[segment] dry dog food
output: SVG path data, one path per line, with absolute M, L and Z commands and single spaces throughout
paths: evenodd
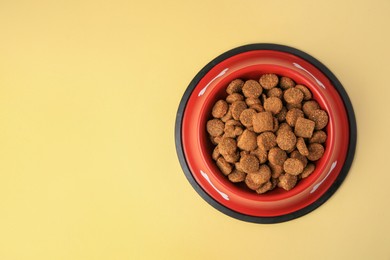
M 289 77 L 282 77 L 275 74 L 263 74 L 259 80 L 250 79 L 246 80 L 240 79 L 235 79 L 229 83 L 226 89 L 227 96 L 225 100 L 218 100 L 214 105 L 211 112 L 212 119 L 207 121 L 206 128 L 211 140 L 215 147 L 212 153 L 212 157 L 221 172 L 229 180 L 234 183 L 244 182 L 248 188 L 262 194 L 279 187 L 287 191 L 293 189 L 300 179 L 306 178 L 315 171 L 315 162 L 323 156 L 327 137 L 326 128 L 329 120 L 328 113 L 320 107 L 307 87 L 301 84 L 297 84 Z

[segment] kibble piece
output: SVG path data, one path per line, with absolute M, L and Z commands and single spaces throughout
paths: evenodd
M 319 144 L 325 143 L 326 139 L 327 139 L 327 135 L 324 131 L 320 130 L 318 131 L 314 131 L 313 135 L 312 136 L 309 141 L 309 143 L 321 143 Z
M 302 177 L 300 178 L 305 178 L 312 174 L 313 173 L 315 169 L 315 165 L 311 163 L 307 165 L 304 169 L 300 176 Z
M 296 184 L 298 179 L 297 176 L 291 175 L 287 173 L 286 174 L 282 174 L 279 178 L 278 186 L 286 190 L 287 191 L 291 190 Z
M 229 84 L 226 90 L 227 93 L 230 94 L 241 92 L 242 88 L 243 84 L 244 86 L 244 81 L 240 79 L 236 79 L 234 80 L 230 83 Z
M 274 126 L 272 132 L 276 133 L 279 128 L 279 123 L 278 119 L 274 117 L 273 119 L 274 121 Z
M 273 74 L 263 74 L 260 78 L 259 80 L 260 84 L 263 88 L 268 90 L 273 88 L 276 87 L 279 81 L 279 79 L 277 75 Z
M 257 104 L 261 104 L 261 102 L 259 98 L 246 98 L 246 99 L 245 101 L 248 106 L 251 106 Z
M 285 132 L 280 132 L 276 139 L 277 145 L 283 150 L 287 151 L 293 149 L 295 149 L 294 148 L 296 144 L 296 137 L 292 131 L 283 131 Z
M 227 102 L 223 100 L 218 100 L 215 104 L 212 109 L 212 116 L 215 118 L 222 118 L 227 112 L 229 107 Z
M 244 172 L 243 168 L 241 166 L 240 162 L 236 162 L 234 165 L 236 170 L 237 169 L 239 171 Z
M 288 158 L 284 163 L 283 168 L 286 173 L 293 175 L 298 175 L 303 172 L 304 167 L 303 163 L 300 160 L 292 158 Z
M 268 153 L 268 159 L 270 163 L 274 165 L 278 165 L 282 166 L 287 158 L 287 153 L 283 150 L 278 147 L 274 147 L 270 149 Z
M 228 176 L 228 178 L 230 181 L 235 183 L 244 181 L 246 176 L 246 173 L 240 171 L 236 169 L 234 169 Z
M 257 189 L 256 188 L 256 193 L 261 194 L 262 194 L 270 190 L 271 190 L 273 185 L 271 181 L 267 181 L 267 182 L 263 184 Z
M 246 103 L 243 101 L 236 101 L 232 103 L 231 108 L 232 116 L 235 120 L 239 120 L 240 115 L 247 107 Z
M 251 151 L 257 148 L 257 137 L 255 133 L 247 129 L 243 131 L 243 132 L 238 138 L 237 142 L 237 146 L 242 150 L 249 151 Z
M 286 120 L 287 111 L 286 107 L 282 107 L 281 111 L 277 114 L 275 115 L 279 122 L 282 122 Z
M 315 109 L 317 110 L 312 111 L 309 117 L 311 120 L 315 122 L 315 128 L 316 130 L 320 130 L 324 128 L 328 123 L 328 121 L 329 119 L 327 114 L 326 111 L 319 109 Z
M 212 155 L 212 157 L 215 161 L 220 157 L 221 153 L 220 155 L 218 144 L 214 149 Z
M 243 171 L 247 173 L 249 173 L 257 171 L 259 168 L 259 161 L 255 155 L 253 155 L 249 154 L 249 155 L 242 156 L 239 163 L 242 170 Z
M 275 87 L 276 88 L 273 88 L 267 91 L 267 96 L 270 97 L 278 97 L 276 98 L 282 99 L 283 95 L 283 91 L 279 88 Z
M 257 113 L 254 109 L 250 108 L 242 111 L 239 117 L 240 122 L 246 127 L 252 126 L 253 125 L 252 120 L 253 120 L 253 116 Z
M 237 147 L 237 143 L 235 139 L 226 137 L 223 137 L 219 143 L 219 151 L 222 155 L 227 154 L 232 154 L 236 151 Z
M 316 161 L 320 159 L 323 156 L 324 152 L 324 148 L 321 144 L 317 143 L 311 143 L 313 144 L 309 144 L 308 148 L 309 152 L 309 156 L 308 154 L 307 158 L 312 161 Z
M 286 105 L 287 110 L 290 110 L 294 108 L 302 110 L 302 103 L 300 103 L 296 104 L 288 103 Z
M 258 148 L 254 150 L 249 153 L 255 155 L 258 159 L 260 164 L 261 164 L 265 163 L 268 159 L 268 155 L 267 151 L 263 150 L 259 148 Z
M 283 96 L 285 101 L 288 103 L 293 104 L 297 104 L 301 103 L 304 97 L 304 95 L 301 90 L 300 90 L 296 88 L 290 88 L 285 91 Z
M 245 181 L 249 188 L 253 189 L 254 190 L 258 189 L 261 185 L 269 181 L 271 177 L 271 171 L 269 167 L 263 163 L 256 172 L 248 173 L 248 174 Z
M 260 149 L 267 151 L 276 146 L 276 137 L 274 133 L 270 132 L 264 132 L 257 136 L 257 144 Z
M 303 164 L 303 165 L 305 168 L 308 162 L 307 157 L 302 155 L 298 150 L 295 150 L 290 153 L 290 158 L 292 158 L 300 160 Z
M 238 93 L 234 93 L 229 95 L 228 95 L 226 99 L 227 103 L 230 103 L 231 104 L 237 101 L 242 101 L 244 100 L 244 96 Z
M 294 108 L 290 110 L 289 110 L 286 115 L 286 122 L 292 127 L 294 127 L 296 122 L 299 117 L 304 117 L 304 115 L 303 111 L 299 109 Z
M 240 126 L 228 125 L 225 124 L 224 132 L 223 137 L 228 137 L 235 138 L 240 135 L 242 134 L 243 130 Z
M 262 105 L 260 104 L 253 104 L 255 105 L 252 105 L 249 107 L 253 109 L 257 112 L 261 112 L 265 111 Z
M 229 175 L 227 174 L 231 173 L 232 169 L 233 169 L 232 165 L 231 165 L 227 162 L 226 161 L 223 157 L 219 157 L 216 162 L 217 165 L 221 171 L 224 175 Z
M 311 101 L 307 101 L 303 104 L 302 109 L 304 113 L 307 117 L 311 117 L 310 116 L 314 110 L 319 109 L 320 109 L 320 107 L 318 103 L 314 100 L 309 100 Z
M 223 137 L 224 136 L 215 136 L 217 137 L 210 136 L 210 138 L 211 142 L 215 145 L 219 144 Z
M 304 95 L 303 101 L 304 100 L 306 101 L 312 99 L 312 95 L 309 89 L 306 86 L 299 84 L 294 87 L 300 90 L 301 90 Z
M 240 157 L 240 156 L 238 152 L 233 152 L 235 153 L 228 154 L 224 154 L 222 155 L 227 162 L 229 163 L 233 163 L 238 162 L 238 161 Z
M 224 131 L 224 126 L 225 126 L 223 122 L 219 119 L 212 119 L 208 121 L 207 122 L 206 127 L 209 134 L 214 137 L 222 135 Z
M 270 112 L 275 115 L 276 114 L 277 114 L 282 110 L 283 104 L 281 100 L 279 98 L 275 97 L 272 97 L 268 98 L 264 101 L 263 106 L 265 110 Z
M 309 154 L 309 151 L 306 145 L 305 140 L 301 137 L 300 136 L 297 140 L 297 145 L 296 143 L 297 149 L 301 155 L 306 156 L 310 155 Z
M 291 88 L 295 86 L 295 82 L 290 78 L 286 77 L 281 77 L 280 82 L 280 84 L 279 84 L 282 89 L 286 89 Z
M 225 125 L 228 126 L 242 126 L 241 122 L 239 120 L 231 119 L 227 121 L 226 121 Z
M 306 138 L 310 138 L 312 137 L 315 126 L 315 122 L 311 120 L 303 118 L 304 117 L 298 117 L 295 124 L 294 132 L 296 136 Z
M 284 171 L 283 166 L 279 165 L 275 165 L 271 163 L 269 163 L 268 166 L 270 167 L 271 171 L 271 177 L 274 178 L 278 178 L 282 173 L 283 175 Z
M 278 129 L 276 133 L 278 136 L 281 132 L 286 131 L 292 131 L 292 130 L 291 126 L 284 122 L 285 123 L 282 123 L 280 124 Z
M 272 131 L 274 126 L 274 122 L 273 117 L 271 112 L 259 112 L 253 116 L 253 127 L 255 132 L 258 133 L 264 132 L 267 131 Z
M 262 93 L 263 89 L 257 81 L 253 80 L 247 80 L 244 84 L 242 88 L 242 91 L 245 97 L 250 98 L 258 98 Z
M 226 122 L 231 119 L 232 119 L 231 107 L 230 105 L 227 112 L 221 119 L 222 122 Z

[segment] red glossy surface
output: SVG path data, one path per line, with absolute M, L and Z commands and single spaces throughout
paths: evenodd
M 242 53 L 231 57 L 213 67 L 200 81 L 190 96 L 183 116 L 182 135 L 183 150 L 191 172 L 198 184 L 215 200 L 226 207 L 243 214 L 261 217 L 267 217 L 278 216 L 294 212 L 308 206 L 319 198 L 328 190 L 339 174 L 346 157 L 349 137 L 349 128 L 347 114 L 342 101 L 338 93 L 323 73 L 306 61 L 294 55 L 285 52 L 266 50 L 257 50 Z M 316 170 L 311 176 L 300 181 L 295 188 L 290 191 L 285 191 L 279 188 L 265 194 L 259 195 L 243 186 L 231 183 L 226 177 L 221 174 L 211 157 L 213 146 L 209 140 L 205 125 L 211 114 L 211 109 L 216 100 L 226 97 L 225 89 L 228 83 L 235 78 L 250 79 L 258 79 L 263 73 L 273 73 L 290 77 L 300 84 L 306 85 L 313 92 L 313 97 L 329 115 L 329 123 L 326 129 L 328 137 L 324 156 L 316 164 Z

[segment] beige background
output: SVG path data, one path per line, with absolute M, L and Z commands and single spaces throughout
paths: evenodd
M 390 94 L 388 83 L 390 52 L 390 1 L 198 1 L 187 2 L 177 1 L 2 1 L 0 5 L 0 259 L 263 259 L 390 259 L 390 229 L 388 149 L 390 144 L 388 134 L 390 120 L 387 114 Z M 358 126 L 358 141 L 355 160 L 346 181 L 328 202 L 310 214 L 290 222 L 272 225 L 250 224 L 227 217 L 210 206 L 195 192 L 185 178 L 178 162 L 174 145 L 174 122 L 179 101 L 189 82 L 204 65 L 219 54 L 237 46 L 258 42 L 269 42 L 289 45 L 301 49 L 316 57 L 332 70 L 345 87 L 354 105 Z

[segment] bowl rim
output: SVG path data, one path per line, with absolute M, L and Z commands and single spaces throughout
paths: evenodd
M 185 91 L 181 100 L 179 106 L 176 116 L 175 127 L 175 143 L 177 155 L 182 168 L 187 179 L 199 195 L 212 206 L 223 213 L 237 219 L 249 222 L 267 224 L 285 222 L 303 216 L 319 207 L 331 197 L 340 186 L 346 177 L 352 164 L 356 148 L 357 134 L 356 120 L 353 108 L 350 100 L 343 86 L 333 73 L 322 63 L 310 55 L 295 48 L 284 45 L 269 43 L 255 43 L 237 47 L 223 53 L 214 59 L 201 69 L 193 79 Z M 269 50 L 287 53 L 294 55 L 305 60 L 314 66 L 324 74 L 330 81 L 342 100 L 346 111 L 349 125 L 349 139 L 346 158 L 338 176 L 326 192 L 318 199 L 311 204 L 303 208 L 293 212 L 278 216 L 267 217 L 251 216 L 233 210 L 221 204 L 203 190 L 203 188 L 198 184 L 189 168 L 184 152 L 182 141 L 182 126 L 184 113 L 189 99 L 193 91 L 199 82 L 205 75 L 210 70 L 216 65 L 229 58 L 238 54 L 255 50 Z

